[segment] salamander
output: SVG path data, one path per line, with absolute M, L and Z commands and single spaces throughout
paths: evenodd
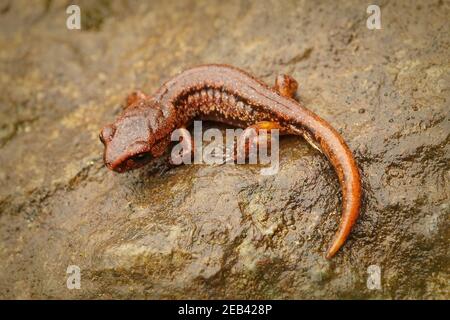
M 110 169 L 120 173 L 143 166 L 154 158 L 162 156 L 170 144 L 170 137 L 173 130 L 187 126 L 195 119 L 216 121 L 243 128 L 248 127 L 269 129 L 274 128 L 280 129 L 282 134 L 300 135 L 327 157 L 336 172 L 342 192 L 342 211 L 341 220 L 333 241 L 326 254 L 326 258 L 332 258 L 345 242 L 360 213 L 362 192 L 360 175 L 357 164 L 349 148 L 339 133 L 326 121 L 300 104 L 293 98 L 298 86 L 296 80 L 286 74 L 277 76 L 273 87 L 268 86 L 243 70 L 227 65 L 210 64 L 195 67 L 180 73 L 163 84 L 152 97 L 137 90 L 128 96 L 125 108 L 114 123 L 107 125 L 101 130 L 100 139 L 104 145 L 104 164 Z

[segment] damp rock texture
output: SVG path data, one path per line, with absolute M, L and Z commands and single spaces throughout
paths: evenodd
M 204 298 L 299 299 L 325 298 L 400 299 L 449 299 L 450 123 L 450 37 L 448 25 L 449 1 L 381 1 L 381 30 L 367 29 L 367 1 L 160 1 L 74 1 L 81 8 L 81 30 L 66 29 L 68 1 L 0 1 L 0 6 L 0 297 L 9 299 Z M 290 74 L 299 80 L 298 100 L 331 123 L 341 133 L 355 154 L 363 177 L 364 201 L 361 216 L 343 249 L 330 261 L 323 258 L 339 223 L 341 196 L 337 179 L 328 161 L 299 137 L 282 137 L 279 172 L 271 176 L 260 175 L 260 165 L 189 165 L 171 168 L 162 159 L 131 173 L 115 174 L 103 167 L 99 129 L 120 113 L 126 95 L 136 87 L 150 94 L 178 71 L 203 63 L 226 63 L 245 69 L 271 85 L 278 73 Z M 80 289 L 68 289 L 68 266 L 80 267 Z M 210 127 L 226 128 L 211 122 Z

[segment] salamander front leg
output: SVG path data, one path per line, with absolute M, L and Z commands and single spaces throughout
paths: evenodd
M 284 96 L 290 98 L 294 98 L 294 96 L 298 88 L 298 82 L 292 77 L 288 75 L 283 74 L 276 76 L 274 88 L 281 96 Z
M 194 152 L 194 141 L 191 136 L 189 132 L 185 127 L 181 127 L 178 131 L 180 142 L 178 145 L 173 148 L 171 153 L 169 157 L 169 163 L 172 165 L 180 165 L 184 163 L 192 163 L 187 161 L 192 159 Z
M 139 90 L 136 90 L 128 95 L 126 99 L 126 101 L 124 109 L 136 104 L 141 101 L 146 99 L 150 96 L 147 96 L 146 94 Z

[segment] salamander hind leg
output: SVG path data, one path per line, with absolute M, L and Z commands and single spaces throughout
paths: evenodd
M 276 77 L 275 82 L 274 89 L 282 96 L 293 98 L 298 88 L 298 82 L 292 77 L 288 75 L 282 74 L 281 74 Z
M 279 134 L 283 134 L 282 126 L 279 123 L 270 121 L 262 121 L 250 126 L 246 128 L 242 134 L 238 139 L 238 142 L 234 154 L 234 160 L 243 161 L 252 157 L 256 157 L 260 148 L 263 148 L 269 150 L 271 149 L 272 135 L 272 130 L 279 130 Z
M 146 99 L 150 96 L 147 96 L 146 94 L 139 90 L 135 90 L 137 91 L 134 91 L 127 96 L 124 109 L 136 104 L 141 101 Z

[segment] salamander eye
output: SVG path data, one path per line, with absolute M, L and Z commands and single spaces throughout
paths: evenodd
M 101 131 L 99 135 L 99 137 L 102 143 L 104 144 L 112 139 L 114 135 L 115 131 L 115 127 L 112 125 L 106 125 Z

